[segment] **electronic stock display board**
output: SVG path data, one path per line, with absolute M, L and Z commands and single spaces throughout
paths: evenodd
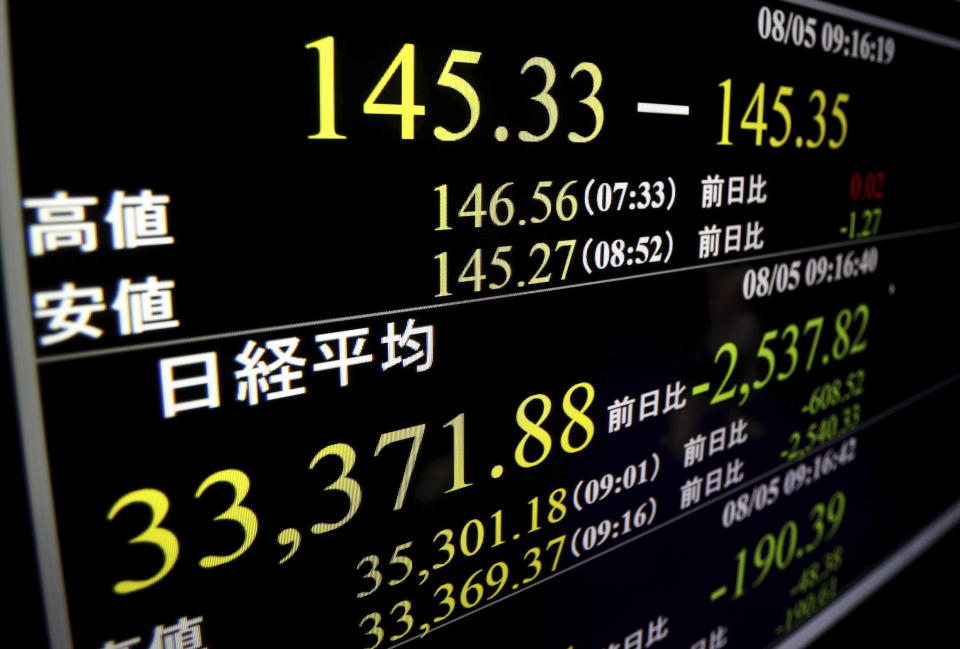
M 4 295 L 16 409 L 6 435 L 19 431 L 48 632 L 54 647 L 168 649 L 308 646 L 365 649 L 401 647 L 690 648 L 798 646 L 952 526 L 958 516 L 955 420 L 960 362 L 956 331 L 956 189 L 958 24 L 925 16 L 868 14 L 823 2 L 769 2 L 448 8 L 437 13 L 311 3 L 296 7 L 39 4 L 15 2 L 6 7 L 2 171 Z

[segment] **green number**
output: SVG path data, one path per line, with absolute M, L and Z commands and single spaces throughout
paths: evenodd
M 794 557 L 797 543 L 798 532 L 796 523 L 791 520 L 786 523 L 782 528 L 777 539 L 776 557 L 775 558 L 778 569 L 785 570 L 789 565 Z M 784 543 L 789 536 L 789 542 L 784 555 Z
M 781 457 L 785 457 L 789 460 L 792 460 L 802 455 L 804 453 L 799 448 L 799 444 L 801 440 L 801 433 L 794 431 L 787 440 L 793 446 L 789 451 L 785 450 L 781 452 Z
M 862 315 L 862 323 L 852 344 L 850 350 L 850 354 L 854 354 L 862 352 L 867 346 L 867 341 L 863 340 L 869 318 L 869 307 L 865 304 L 861 304 L 856 307 L 853 318 L 856 319 L 858 315 Z
M 848 330 L 852 321 L 852 313 L 847 309 L 842 309 L 837 315 L 835 322 L 835 327 L 836 337 L 833 343 L 832 350 L 833 359 L 839 360 L 843 359 L 847 354 L 850 348 L 850 342 Z
M 721 357 L 725 352 L 730 358 L 730 363 L 726 374 L 720 386 L 710 402 L 711 405 L 727 400 L 733 397 L 736 391 L 736 386 L 732 386 L 729 390 L 724 391 L 724 387 L 732 376 L 737 360 L 737 348 L 735 344 L 731 342 L 727 342 L 720 347 L 715 357 L 715 364 L 719 362 Z
M 826 509 L 826 515 L 827 521 L 831 524 L 831 528 L 824 538 L 829 539 L 834 536 L 842 521 L 845 510 L 845 496 L 842 491 L 838 491 L 829 499 Z
M 737 567 L 737 575 L 736 582 L 732 599 L 736 599 L 742 596 L 744 591 L 744 585 L 743 587 L 745 573 L 746 553 L 747 553 L 746 548 L 742 548 L 736 555 Z
M 766 360 L 768 365 L 768 371 L 762 380 L 755 380 L 753 383 L 753 389 L 760 389 L 766 385 L 772 377 L 775 369 L 775 357 L 773 352 L 765 345 L 770 341 L 776 338 L 778 330 L 772 330 L 765 333 L 762 339 L 757 352 L 757 357 Z
M 824 525 L 823 520 L 825 509 L 823 503 L 817 503 L 811 510 L 808 517 L 812 521 L 812 527 L 816 534 L 815 539 L 806 545 L 806 549 L 807 553 L 811 552 L 818 547 L 824 535 Z
M 791 359 L 790 369 L 777 373 L 777 381 L 783 381 L 790 377 L 796 368 L 798 361 L 798 351 L 796 346 L 799 336 L 799 330 L 796 325 L 792 324 L 784 329 L 780 339 L 784 338 L 789 334 L 792 338 L 785 352 Z
M 815 327 L 814 339 L 810 349 L 805 369 L 809 371 L 811 370 L 816 353 L 823 325 L 823 316 L 808 320 L 805 325 L 803 334 L 806 335 L 809 330 L 813 327 Z
M 755 567 L 762 570 L 752 584 L 754 588 L 758 586 L 763 582 L 770 570 L 773 564 L 776 551 L 777 542 L 773 535 L 768 533 L 763 536 L 755 548 L 753 561 Z

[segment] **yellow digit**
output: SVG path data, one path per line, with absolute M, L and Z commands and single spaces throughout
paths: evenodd
M 538 577 L 542 569 L 542 565 L 539 560 L 540 555 L 540 551 L 538 547 L 532 547 L 525 553 L 524 558 L 525 560 L 532 552 L 534 556 L 527 566 L 536 569 L 533 575 L 522 580 L 524 584 L 531 582 Z
M 306 49 L 317 49 L 319 66 L 318 72 L 319 90 L 319 131 L 315 134 L 308 136 L 309 139 L 346 139 L 346 137 L 337 133 L 335 125 L 335 114 L 334 39 L 332 35 L 305 45 Z
M 449 583 L 446 583 L 437 588 L 434 593 L 436 597 L 442 590 L 446 590 L 446 596 L 438 603 L 447 605 L 447 611 L 442 615 L 434 618 L 434 622 L 438 623 L 450 616 L 454 610 L 456 605 L 455 601 L 451 596 L 454 589 L 453 585 Z
M 356 567 L 359 571 L 365 562 L 370 562 L 370 571 L 362 577 L 374 580 L 374 584 L 372 588 L 366 592 L 358 593 L 356 597 L 361 598 L 371 594 L 378 589 L 382 582 L 382 573 L 378 570 L 379 560 L 376 555 L 368 555 L 359 561 Z
M 378 456 L 382 449 L 395 442 L 412 439 L 411 447 L 396 499 L 394 509 L 398 510 L 402 508 L 409 485 L 413 470 L 422 440 L 426 425 L 422 424 L 382 434 L 375 449 L 374 456 Z
M 451 294 L 448 289 L 448 269 L 447 252 L 442 252 L 434 256 L 434 259 L 437 259 L 439 263 L 439 291 L 434 297 L 443 297 L 450 296 Z
M 778 113 L 782 116 L 785 126 L 783 135 L 779 140 L 770 135 L 769 141 L 770 145 L 775 148 L 781 147 L 788 140 L 792 126 L 791 116 L 787 107 L 781 101 L 781 97 L 790 97 L 793 93 L 794 88 L 786 86 L 780 86 L 772 107 L 773 111 Z
M 367 615 L 360 622 L 359 626 L 362 630 L 364 624 L 367 620 L 371 620 L 373 624 L 371 628 L 367 631 L 365 635 L 373 635 L 376 639 L 375 643 L 366 649 L 375 649 L 382 641 L 384 636 L 384 632 L 379 626 L 382 618 L 380 614 L 375 612 Z
M 565 394 L 563 400 L 563 410 L 570 420 L 564 429 L 561 438 L 561 446 L 566 453 L 574 453 L 584 449 L 592 440 L 594 433 L 594 425 L 592 421 L 585 413 L 594 400 L 594 388 L 590 383 L 582 382 L 571 387 Z M 584 438 L 581 444 L 576 446 L 570 443 L 571 431 L 576 424 L 584 430 Z M 574 406 L 572 399 L 573 392 L 581 388 L 586 392 L 583 405 L 579 407 Z
M 319 451 L 310 463 L 309 468 L 312 469 L 324 457 L 331 455 L 337 456 L 342 461 L 342 470 L 339 478 L 324 489 L 326 491 L 341 491 L 349 497 L 349 510 L 343 518 L 333 523 L 318 523 L 312 526 L 311 530 L 315 535 L 331 531 L 340 527 L 349 521 L 355 514 L 361 502 L 362 494 L 360 485 L 353 479 L 348 476 L 356 461 L 355 451 L 348 445 L 344 443 L 338 443 L 326 447 Z
M 432 568 L 437 569 L 444 567 L 455 557 L 455 548 L 450 542 L 453 537 L 453 532 L 449 529 L 444 529 L 436 534 L 433 540 L 435 541 L 442 537 L 446 537 L 444 544 L 438 549 L 447 552 L 447 558 L 443 562 L 434 564 Z
M 549 282 L 553 273 L 548 273 L 545 275 L 541 275 L 548 263 L 551 252 L 549 245 L 544 242 L 538 242 L 533 245 L 530 250 L 529 257 L 533 257 L 536 251 L 540 251 L 543 256 L 542 262 L 537 270 L 527 283 L 530 285 Z
M 846 139 L 848 126 L 846 117 L 844 113 L 840 108 L 840 104 L 848 102 L 850 98 L 847 93 L 838 93 L 831 111 L 831 114 L 840 122 L 841 128 L 841 135 L 837 140 L 831 139 L 828 140 L 828 146 L 832 149 L 836 149 L 840 147 Z
M 564 503 L 567 493 L 565 489 L 561 487 L 554 490 L 549 496 L 548 501 L 551 507 L 547 517 L 549 522 L 555 524 L 563 520 L 567 512 L 567 509 Z
M 593 85 L 590 94 L 579 102 L 586 105 L 593 111 L 595 119 L 595 126 L 593 131 L 589 135 L 584 136 L 574 132 L 569 132 L 568 137 L 569 141 L 576 143 L 584 143 L 593 140 L 599 133 L 602 128 L 604 120 L 604 112 L 602 104 L 595 96 L 599 89 L 602 82 L 602 74 L 598 67 L 594 64 L 589 62 L 581 62 L 575 67 L 570 76 L 572 80 L 580 71 L 586 71 L 591 77 Z
M 548 456 L 552 446 L 552 440 L 548 432 L 541 427 L 551 409 L 551 401 L 546 395 L 536 394 L 528 397 L 519 405 L 516 415 L 517 424 L 525 433 L 515 449 L 515 460 L 520 467 L 527 468 L 540 464 Z M 527 460 L 525 450 L 527 443 L 531 438 L 535 438 L 541 447 L 540 455 L 532 460 Z M 534 401 L 539 401 L 542 405 L 541 415 L 535 424 L 526 414 L 527 405 Z
M 519 133 L 520 140 L 526 142 L 536 142 L 544 140 L 551 135 L 556 126 L 558 118 L 558 109 L 555 100 L 548 94 L 556 79 L 556 73 L 553 64 L 547 59 L 543 57 L 531 57 L 522 67 L 521 74 L 525 73 L 532 65 L 543 69 L 545 77 L 545 83 L 542 91 L 530 99 L 544 105 L 548 116 L 548 124 L 546 129 L 541 135 L 536 135 L 524 130 Z
M 473 189 L 463 203 L 458 213 L 458 217 L 473 217 L 474 221 L 474 228 L 480 228 L 483 224 L 483 217 L 487 215 L 487 211 L 483 207 L 483 183 L 476 183 Z
M 399 554 L 400 551 L 405 550 L 412 547 L 413 541 L 400 544 L 396 547 L 392 556 L 389 562 L 390 565 L 399 564 L 404 566 L 405 572 L 402 577 L 390 580 L 388 584 L 392 586 L 402 583 L 410 574 L 413 568 L 413 563 L 410 558 Z
M 474 292 L 479 292 L 482 288 L 482 281 L 486 279 L 486 275 L 482 273 L 482 249 L 477 248 L 464 267 L 458 278 L 458 283 L 472 283 Z M 472 270 L 473 274 L 468 274 Z
M 393 641 L 398 640 L 405 636 L 412 629 L 414 622 L 412 616 L 409 615 L 411 604 L 410 600 L 405 600 L 397 603 L 391 610 L 391 614 L 395 613 L 398 608 L 403 608 L 403 615 L 398 618 L 395 622 L 404 622 L 406 625 L 406 629 L 402 632 L 389 637 L 392 642 Z
M 552 564 L 551 571 L 552 573 L 556 570 L 562 551 L 566 535 L 562 535 L 553 539 L 547 543 L 546 548 L 549 550 L 552 546 L 556 546 L 556 553 Z
M 444 493 L 449 493 L 472 485 L 474 483 L 467 483 L 464 476 L 465 472 L 464 413 L 460 413 L 453 419 L 445 424 L 443 428 L 452 428 L 453 436 L 453 486 Z M 500 248 L 505 248 L 509 251 L 510 246 L 504 246 Z M 509 265 L 505 266 L 509 271 Z
M 716 144 L 721 145 L 732 145 L 729 135 L 730 112 L 731 96 L 731 88 L 732 82 L 730 78 L 717 85 L 723 90 L 722 113 L 721 140 Z
M 470 116 L 467 126 L 459 132 L 452 132 L 441 126 L 435 127 L 434 134 L 437 139 L 443 141 L 455 141 L 461 139 L 470 133 L 476 125 L 480 114 L 480 100 L 474 88 L 463 78 L 450 72 L 452 67 L 455 63 L 462 63 L 477 64 L 481 57 L 481 52 L 458 50 L 452 50 L 437 83 L 441 86 L 448 87 L 461 94 L 467 102 L 470 110 Z
M 433 189 L 439 193 L 439 226 L 434 230 L 437 231 L 451 230 L 448 221 L 448 184 L 442 184 Z
M 425 106 L 414 104 L 414 73 L 415 49 L 412 43 L 403 44 L 401 49 L 366 100 L 363 105 L 363 112 L 367 114 L 388 115 L 399 115 L 401 119 L 401 139 L 414 139 L 414 116 L 425 116 Z M 400 72 L 401 96 L 401 104 L 378 103 L 378 99 L 387 84 L 399 68 Z
M 221 482 L 231 485 L 234 490 L 234 501 L 228 509 L 214 519 L 214 521 L 225 520 L 231 520 L 237 522 L 244 529 L 244 540 L 240 547 L 234 552 L 228 555 L 209 555 L 202 558 L 199 562 L 200 567 L 209 568 L 224 564 L 235 559 L 248 549 L 255 539 L 258 528 L 258 520 L 254 512 L 248 508 L 240 504 L 249 491 L 250 482 L 248 476 L 241 471 L 234 469 L 227 469 L 215 473 L 205 479 L 195 493 L 195 498 L 199 498 L 209 486 Z
M 541 217 L 534 216 L 530 218 L 530 222 L 537 224 L 544 222 L 552 214 L 552 205 L 548 196 L 541 191 L 541 188 L 550 188 L 552 185 L 552 181 L 539 181 L 536 187 L 532 197 L 545 205 L 545 214 Z
M 555 252 L 564 246 L 568 249 L 566 258 L 560 280 L 565 280 L 567 273 L 576 245 L 576 240 L 561 240 L 556 242 L 555 248 Z
M 145 580 L 123 580 L 114 584 L 113 589 L 116 594 L 125 594 L 146 588 L 163 578 L 173 568 L 179 553 L 179 543 L 175 535 L 168 530 L 159 526 L 169 510 L 169 500 L 163 493 L 155 489 L 140 489 L 128 493 L 119 499 L 111 508 L 106 519 L 112 521 L 118 512 L 129 505 L 139 502 L 150 507 L 152 514 L 151 522 L 145 531 L 129 541 L 127 544 L 150 543 L 160 548 L 164 557 L 163 565 L 157 573 Z
M 761 82 L 758 86 L 756 91 L 741 121 L 740 125 L 742 130 L 755 130 L 755 146 L 761 146 L 763 137 L 763 132 L 769 127 L 764 120 L 765 83 Z M 755 111 L 756 115 L 756 119 L 752 121 L 749 120 L 749 115 Z
M 817 114 L 812 117 L 819 127 L 819 134 L 817 140 L 806 139 L 806 148 L 817 148 L 822 143 L 825 136 L 826 128 L 826 123 L 823 114 L 826 104 L 826 98 L 823 91 L 817 89 L 812 92 L 807 102 L 813 102 L 814 98 L 818 100 L 820 105 Z

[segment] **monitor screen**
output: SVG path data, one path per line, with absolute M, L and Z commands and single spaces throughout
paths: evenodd
M 0 211 L 8 387 L 6 465 L 23 497 L 17 528 L 29 577 L 20 609 L 56 649 L 209 649 L 316 646 L 355 649 L 507 646 L 549 649 L 708 649 L 806 646 L 947 533 L 960 517 L 954 406 L 960 394 L 955 287 L 960 224 L 955 204 L 960 4 L 876 10 L 814 1 L 551 6 L 348 7 L 317 3 L 296 7 L 4 3 L 0 37 Z

